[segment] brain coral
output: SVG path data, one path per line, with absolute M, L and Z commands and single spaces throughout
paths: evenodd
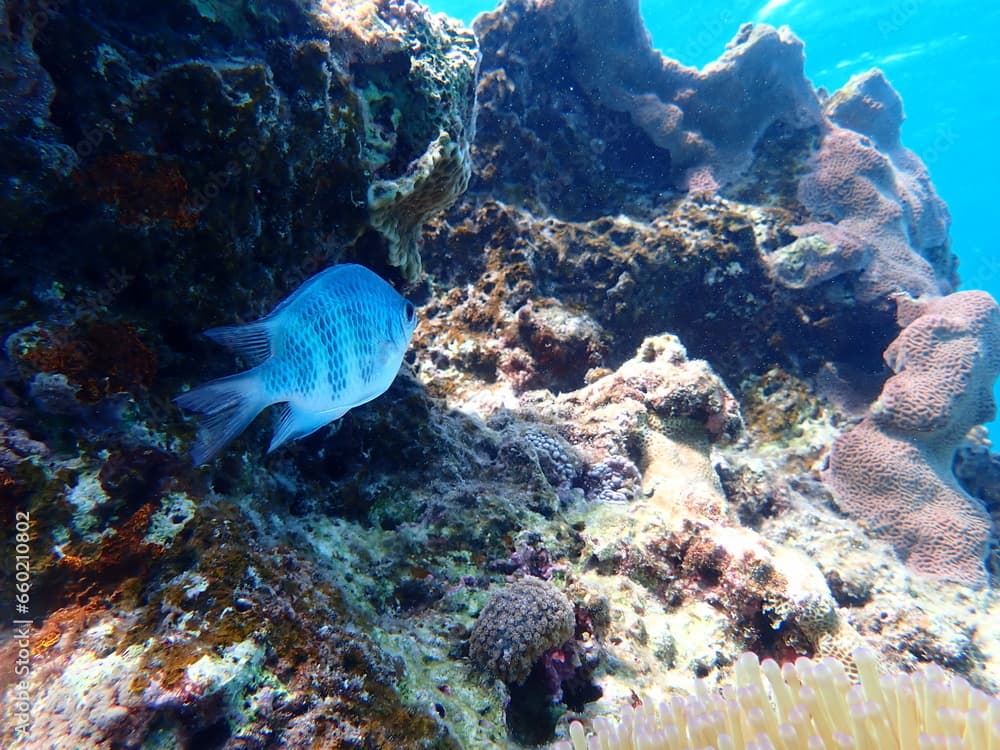
M 974 426 L 991 420 L 996 412 L 991 386 L 1000 369 L 1000 314 L 996 303 L 987 292 L 969 291 L 934 300 L 902 311 L 907 315 L 914 316 L 885 352 L 886 363 L 898 374 L 885 383 L 880 399 L 873 408 L 873 416 L 880 425 L 910 432 L 943 433 L 951 440 L 959 440 Z
M 835 441 L 826 478 L 843 510 L 867 521 L 874 534 L 890 541 L 911 569 L 923 574 L 979 587 L 987 583 L 983 564 L 991 523 L 980 502 L 962 491 L 951 470 L 952 458 L 963 436 L 975 425 L 991 419 L 996 411 L 991 388 L 1000 370 L 1000 307 L 986 292 L 970 291 L 900 308 L 902 322 L 910 322 L 885 352 L 885 360 L 895 372 L 859 425 Z
M 481 667 L 506 683 L 522 684 L 530 673 L 535 663 L 547 650 L 560 647 L 573 636 L 575 627 L 574 608 L 564 594 L 547 582 L 536 578 L 525 578 L 493 594 L 482 610 L 471 634 L 469 646 L 469 657 Z
M 832 96 L 825 109 L 830 120 L 843 128 L 847 128 L 871 139 L 876 147 L 888 157 L 892 164 L 897 185 L 896 190 L 903 212 L 903 220 L 912 248 L 934 266 L 936 274 L 951 282 L 952 262 L 945 250 L 950 218 L 945 204 L 935 193 L 926 167 L 915 154 L 900 144 L 900 129 L 904 118 L 901 99 L 879 70 L 874 69 L 854 77 L 841 89 Z
M 901 101 L 880 71 L 874 70 L 855 77 L 831 97 L 825 108 L 829 120 L 819 149 L 810 160 L 811 169 L 799 182 L 798 198 L 811 214 L 815 226 L 835 225 L 842 234 L 865 237 L 874 251 L 865 263 L 855 289 L 863 302 L 901 291 L 913 296 L 945 294 L 955 286 L 954 269 L 947 247 L 947 235 L 950 219 L 946 207 L 933 189 L 926 167 L 914 153 L 901 146 L 898 133 L 903 119 Z M 843 270 L 855 270 L 858 256 L 853 242 L 843 244 L 843 252 L 850 257 L 842 265 Z M 830 240 L 829 229 L 822 239 Z M 815 281 L 826 280 L 821 274 Z

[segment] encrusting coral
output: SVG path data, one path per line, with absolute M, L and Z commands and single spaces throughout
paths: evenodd
M 451 205 L 467 188 L 472 170 L 471 145 L 475 135 L 475 92 L 480 56 L 474 35 L 465 27 L 441 14 L 433 14 L 415 3 L 371 5 L 362 28 L 376 23 L 399 43 L 383 55 L 388 61 L 401 54 L 409 58 L 408 85 L 401 88 L 384 86 L 368 101 L 368 88 L 362 94 L 373 164 L 380 167 L 385 159 L 389 165 L 382 171 L 396 170 L 396 176 L 381 176 L 368 187 L 367 196 L 370 223 L 387 239 L 390 265 L 397 266 L 406 280 L 417 280 L 421 271 L 421 233 L 424 223 Z M 422 148 L 411 155 L 404 172 L 399 169 L 401 155 Z M 392 29 L 407 28 L 406 35 Z M 380 8 L 384 21 L 374 8 Z M 387 153 L 379 154 L 381 144 Z
M 739 176 L 750 164 L 757 143 L 776 122 L 801 129 L 818 123 L 821 111 L 814 93 L 802 74 L 803 44 L 786 29 L 775 29 L 765 25 L 744 25 L 721 58 L 700 71 L 662 57 L 653 47 L 643 24 L 637 0 L 613 3 L 590 0 L 572 0 L 568 2 L 508 0 L 505 7 L 516 14 L 533 15 L 532 21 L 561 26 L 559 36 L 574 48 L 573 77 L 606 108 L 623 113 L 657 146 L 668 153 L 679 182 L 686 185 L 692 174 L 707 167 L 720 184 Z M 754 96 L 745 95 L 746 81 L 753 81 Z M 489 18 L 478 21 L 485 28 L 490 22 Z
M 471 173 L 471 165 L 468 142 L 455 142 L 449 134 L 442 131 L 438 138 L 430 144 L 427 151 L 413 163 L 405 175 L 397 180 L 381 180 L 372 184 L 368 191 L 368 199 L 371 223 L 386 237 L 389 247 L 389 263 L 400 268 L 404 277 L 413 281 L 421 274 L 420 248 L 420 234 L 424 224 L 435 215 L 452 204 L 466 189 Z
M 810 163 L 812 168 L 799 183 L 798 196 L 815 223 L 798 228 L 797 233 L 819 235 L 843 254 L 841 273 L 852 270 L 863 270 L 855 286 L 862 302 L 882 298 L 891 293 L 904 292 L 913 296 L 946 293 L 954 288 L 953 270 L 949 265 L 942 268 L 938 258 L 946 241 L 948 214 L 930 186 L 922 163 L 909 151 L 882 153 L 866 135 L 832 125 Z M 916 232 L 919 214 L 938 217 L 939 227 L 933 232 Z M 892 154 L 905 153 L 908 157 L 894 160 Z M 857 248 L 858 238 L 864 238 L 861 253 Z M 812 283 L 825 280 L 826 276 L 820 275 Z
M 555 743 L 553 750 L 679 750 L 708 747 L 730 750 L 776 748 L 780 750 L 831 750 L 842 747 L 869 750 L 994 750 L 1000 747 L 1000 700 L 970 686 L 965 680 L 953 677 L 935 665 L 925 666 L 912 675 L 904 673 L 880 675 L 874 652 L 860 648 L 852 654 L 861 683 L 853 685 L 842 662 L 835 659 L 812 660 L 804 657 L 781 666 L 769 659 L 761 663 L 753 653 L 744 654 L 735 665 L 735 684 L 726 686 L 719 694 L 697 681 L 694 695 L 624 707 L 618 721 L 594 721 L 594 734 L 588 738 L 581 723 L 570 724 L 571 741 Z
M 90 312 L 100 315 L 111 301 L 138 329 L 159 327 L 147 310 L 183 329 L 187 339 L 239 309 L 252 318 L 315 272 L 350 255 L 373 266 L 398 266 L 411 279 L 418 271 L 420 225 L 455 200 L 469 181 L 479 54 L 474 34 L 462 25 L 417 3 L 284 0 L 241 10 L 234 4 L 180 0 L 172 11 L 191 21 L 184 33 L 163 22 L 122 17 L 120 8 L 102 5 L 66 6 L 52 12 L 29 3 L 5 3 L 0 26 L 0 171 L 11 178 L 0 187 L 0 233 L 4 238 L 4 257 L 19 268 L 10 294 L 30 298 L 34 289 L 52 288 L 66 300 L 61 313 L 71 315 L 81 296 L 99 301 Z M 36 311 L 24 311 L 21 326 L 43 317 Z M 42 245 L 50 264 L 31 263 Z M 101 253 L 80 254 L 80 245 L 101 246 Z
M 854 286 L 860 299 L 868 301 L 900 291 L 912 296 L 946 294 L 957 287 L 954 260 L 946 248 L 950 214 L 932 186 L 927 169 L 916 154 L 902 146 L 899 135 L 903 120 L 902 101 L 878 69 L 857 75 L 830 97 L 824 108 L 827 118 L 818 150 L 809 159 L 810 170 L 800 179 L 797 194 L 813 221 L 792 228 L 799 239 L 773 256 L 777 278 L 785 283 L 811 285 L 850 271 L 861 271 Z M 802 258 L 809 270 L 807 279 L 787 270 L 788 259 L 818 245 L 823 248 L 821 263 L 815 265 L 816 256 Z

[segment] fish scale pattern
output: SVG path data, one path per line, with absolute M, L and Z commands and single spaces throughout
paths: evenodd
M 315 363 L 310 355 L 308 344 L 301 335 L 287 335 L 281 337 L 283 345 L 275 348 L 280 352 L 280 356 L 275 357 L 263 367 L 266 388 L 273 393 L 286 393 L 306 396 L 312 388 L 316 373 Z
M 290 303 L 287 313 L 291 317 L 282 331 L 283 347 L 288 359 L 281 364 L 281 371 L 286 379 L 275 381 L 278 388 L 285 386 L 304 397 L 322 397 L 336 398 L 345 393 L 352 384 L 369 384 L 376 373 L 376 360 L 379 328 L 386 327 L 391 332 L 391 319 L 383 312 L 386 308 L 381 294 L 363 300 L 367 293 L 358 283 L 348 283 L 339 289 L 322 289 L 301 304 Z M 373 335 L 358 335 L 359 331 Z

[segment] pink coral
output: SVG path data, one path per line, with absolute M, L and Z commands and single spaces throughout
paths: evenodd
M 883 196 L 892 192 L 894 179 L 891 162 L 866 138 L 854 132 L 839 128 L 832 128 L 823 139 L 822 146 L 813 159 L 813 170 L 803 178 L 799 186 L 799 198 L 813 213 L 837 221 L 865 212 L 878 214 L 879 223 L 888 223 L 899 219 L 903 213 L 897 203 Z
M 897 185 L 896 192 L 904 210 L 904 219 L 912 248 L 935 263 L 933 250 L 946 244 L 950 218 L 945 204 L 934 192 L 926 166 L 914 153 L 903 147 L 900 141 L 900 129 L 904 118 L 901 98 L 878 69 L 874 69 L 852 78 L 827 104 L 826 111 L 831 121 L 842 127 L 871 138 L 877 148 L 887 155 L 892 164 Z M 948 273 L 953 269 L 947 267 L 938 270 Z
M 931 231 L 924 225 L 934 212 L 923 204 L 937 199 L 928 183 L 927 192 L 916 189 L 927 172 L 911 152 L 899 149 L 907 158 L 897 165 L 865 136 L 833 125 L 823 139 L 821 147 L 811 160 L 812 171 L 803 177 L 798 187 L 798 197 L 816 221 L 835 223 L 841 230 L 870 240 L 874 251 L 871 261 L 863 270 L 856 289 L 860 299 L 866 302 L 902 291 L 913 296 L 934 295 L 950 291 L 950 270 L 934 268 L 948 229 L 946 217 L 939 231 Z M 924 246 L 914 241 L 921 238 L 936 244 Z
M 886 383 L 879 401 L 873 406 L 872 416 L 879 425 L 907 432 L 943 433 L 951 440 L 960 441 L 972 426 L 992 420 L 995 410 L 991 386 L 1000 369 L 1000 312 L 991 295 L 981 291 L 969 291 L 933 300 L 922 306 L 922 313 L 911 321 L 885 352 L 886 363 L 898 374 Z
M 866 521 L 874 534 L 889 541 L 913 571 L 978 587 L 987 583 L 983 562 L 990 530 L 990 519 L 981 504 L 962 490 L 951 471 L 952 457 L 962 438 L 974 425 L 991 419 L 996 411 L 991 388 L 1000 370 L 1000 308 L 988 293 L 972 290 L 937 299 L 919 306 L 902 306 L 901 313 L 911 321 L 885 352 L 886 363 L 897 373 L 886 382 L 881 395 L 858 426 L 835 441 L 826 478 L 843 510 Z
M 954 269 L 947 248 L 949 217 L 946 207 L 932 187 L 927 169 L 917 156 L 900 144 L 899 129 L 903 119 L 900 98 L 879 71 L 870 71 L 853 79 L 825 105 L 829 121 L 819 148 L 810 161 L 811 171 L 800 180 L 797 195 L 815 222 L 829 222 L 870 242 L 874 251 L 856 283 L 856 294 L 865 302 L 902 292 L 915 296 L 949 293 L 955 284 Z

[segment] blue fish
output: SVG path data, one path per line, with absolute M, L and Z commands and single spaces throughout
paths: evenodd
M 322 271 L 309 279 L 265 317 L 245 325 L 211 328 L 205 335 L 243 355 L 253 367 L 247 371 L 208 382 L 174 398 L 181 407 L 204 415 L 192 454 L 196 466 L 210 461 L 263 410 L 273 404 L 282 403 L 280 418 L 269 447 L 268 453 L 290 440 L 305 437 L 386 391 L 396 377 L 416 324 L 415 307 L 377 274 L 357 264 L 341 264 Z

